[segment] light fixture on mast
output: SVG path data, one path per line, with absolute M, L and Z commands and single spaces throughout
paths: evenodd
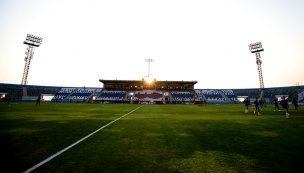
M 29 82 L 27 81 L 29 70 L 31 59 L 33 59 L 33 56 L 35 51 L 35 47 L 39 47 L 41 44 L 44 38 L 36 36 L 29 34 L 28 33 L 26 39 L 23 43 L 23 44 L 27 44 L 28 46 L 25 53 L 26 55 L 24 60 L 25 62 L 24 72 L 23 75 L 21 85 L 25 85 Z
M 145 62 L 149 62 L 148 72 L 148 76 L 146 77 L 149 77 L 153 74 L 150 74 L 150 62 L 154 62 L 154 60 L 152 59 L 145 59 Z
M 148 76 L 144 76 L 146 77 L 146 81 L 150 83 L 151 82 L 153 81 L 153 77 L 151 73 L 150 75 L 150 62 L 154 62 L 154 60 L 152 59 L 145 59 L 145 62 L 149 62 L 148 72 Z
M 260 58 L 261 58 L 260 55 L 259 51 L 260 52 L 265 50 L 263 48 L 261 42 L 255 42 L 257 43 L 249 44 L 249 51 L 250 49 L 251 53 L 255 53 L 256 55 L 256 63 L 258 67 L 259 78 L 260 82 L 260 88 L 263 89 L 264 89 L 264 85 L 262 72 L 262 68 L 261 66 L 262 62 Z

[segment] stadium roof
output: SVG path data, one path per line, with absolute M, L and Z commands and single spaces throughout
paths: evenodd
M 143 80 L 112 80 L 108 80 L 100 79 L 99 81 L 106 85 L 138 85 L 143 85 L 147 83 L 147 81 Z M 173 86 L 180 85 L 194 85 L 198 82 L 196 81 L 164 81 L 159 81 L 155 80 L 151 82 L 151 84 L 160 85 L 166 85 L 170 86 L 175 85 Z

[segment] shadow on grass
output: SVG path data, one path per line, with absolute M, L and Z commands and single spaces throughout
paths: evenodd
M 303 148 L 304 141 L 302 137 L 304 131 L 303 122 L 283 119 L 278 120 L 249 116 L 244 118 L 239 115 L 235 115 L 235 110 L 227 116 L 220 111 L 216 112 L 210 105 L 206 110 L 202 109 L 193 111 L 186 107 L 177 108 L 161 106 L 155 107 L 149 106 L 125 117 L 107 127 L 39 168 L 33 172 L 298 172 L 301 167 L 301 160 L 304 153 Z M 40 117 L 36 120 L 32 119 L 2 119 L 0 124 L 5 134 L 12 130 L 14 135 L 1 136 L 1 148 L 5 148 L 6 168 L 13 163 L 13 167 L 9 167 L 12 172 L 22 172 L 75 142 L 111 121 L 110 119 L 122 110 L 104 110 L 102 119 L 96 115 L 100 110 L 90 105 L 87 111 L 69 113 L 69 117 L 63 117 L 56 121 L 56 115 L 47 115 L 53 112 L 44 113 L 45 117 Z M 18 130 L 21 135 L 15 135 Z M 74 106 L 68 109 L 74 110 Z M 86 116 L 87 112 L 91 116 Z
M 74 120 L 65 120 L 63 124 L 62 121 L 34 121 L 31 119 L 24 119 L 14 120 L 6 119 L 1 121 L 1 131 L 0 136 L 1 142 L 0 146 L 3 150 L 2 155 L 4 162 L 3 166 L 8 168 L 12 172 L 22 172 L 54 154 L 96 130 L 106 124 L 113 120 L 82 120 L 78 119 Z
M 141 118 L 139 121 L 125 120 L 115 123 L 104 130 L 91 137 L 42 167 L 38 168 L 38 172 L 144 172 L 296 172 L 301 170 L 301 159 L 304 153 L 303 146 L 303 139 L 299 140 L 298 136 L 302 136 L 303 129 L 297 129 L 296 133 L 292 135 L 287 131 L 279 129 L 275 125 L 271 128 L 262 122 L 256 121 L 251 125 L 240 124 L 236 122 L 218 121 L 191 121 L 175 122 L 151 120 L 144 122 Z M 254 126 L 256 122 L 260 126 Z

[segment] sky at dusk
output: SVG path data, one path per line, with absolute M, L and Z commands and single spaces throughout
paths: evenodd
M 35 49 L 34 57 L 31 62 L 28 80 L 29 85 L 89 87 L 103 87 L 98 79 L 139 80 L 148 75 L 148 64 L 144 59 L 155 59 L 150 68 L 151 73 L 157 80 L 188 81 L 197 80 L 196 89 L 212 88 L 217 89 L 246 88 L 256 88 L 260 86 L 255 54 L 250 53 L 248 45 L 260 41 L 265 51 L 261 52 L 262 67 L 265 87 L 271 87 L 292 86 L 297 83 L 304 86 L 304 0 L 257 0 L 253 1 L 241 0 L 205 0 L 99 0 L 73 1 L 61 0 L 43 1 L 33 0 L 23 1 L 19 0 L 1 1 L 0 3 L 0 83 L 21 84 L 24 67 L 24 58 L 27 45 L 23 44 L 27 34 L 31 34 L 44 38 L 41 46 Z

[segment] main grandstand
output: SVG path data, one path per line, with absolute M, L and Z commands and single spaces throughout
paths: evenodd
M 25 85 L 10 84 L 0 83 L 0 91 L 2 102 L 9 96 L 16 101 L 19 102 L 35 101 L 40 96 L 42 96 L 42 101 L 53 102 L 57 99 L 63 103 L 73 103 L 77 102 L 86 103 L 88 102 L 93 103 L 107 102 L 116 103 L 128 103 L 132 104 L 145 103 L 165 104 L 176 103 L 180 103 L 193 104 L 205 100 L 210 104 L 215 103 L 241 103 L 245 97 L 249 97 L 252 102 L 256 97 L 265 99 L 268 103 L 272 103 L 274 99 L 280 96 L 287 96 L 289 102 L 293 97 L 303 102 L 303 98 L 304 86 L 292 86 L 284 87 L 266 88 L 262 90 L 259 88 L 235 89 L 195 89 L 195 85 L 198 81 L 158 81 L 155 79 L 150 83 L 143 78 L 142 80 L 106 80 L 102 79 L 98 80 L 103 84 L 103 87 L 69 87 L 47 86 Z

